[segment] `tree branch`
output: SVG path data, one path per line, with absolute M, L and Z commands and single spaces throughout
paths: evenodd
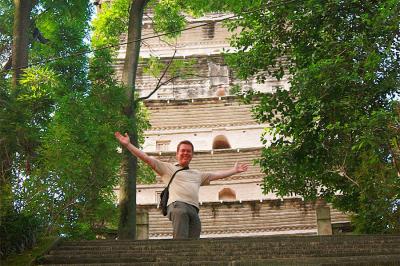
M 75 201 L 82 195 L 90 188 L 94 187 L 95 186 L 97 182 L 93 181 L 92 181 L 90 185 L 89 184 L 83 187 L 83 189 L 77 192 L 75 196 L 70 199 L 57 213 L 51 215 L 51 218 L 52 222 L 50 222 L 46 230 L 47 233 L 49 233 L 54 222 L 56 222 L 59 218 L 63 212 L 72 206 L 78 203 Z
M 161 76 L 158 80 L 157 84 L 154 90 L 149 94 L 147 96 L 138 98 L 138 101 L 147 99 L 151 97 L 159 88 L 177 78 L 178 77 L 173 77 L 168 80 L 164 82 L 161 82 L 164 77 L 166 74 L 174 59 L 177 51 L 176 48 L 172 57 L 169 61 L 166 67 Z
M 399 145 L 396 138 L 394 138 L 394 144 L 396 151 L 394 150 L 393 149 L 391 145 L 389 143 L 389 149 L 393 159 L 393 164 L 397 171 L 398 177 L 400 177 L 400 170 L 399 163 L 397 159 L 397 153 L 400 151 L 399 146 Z
M 33 41 L 38 41 L 43 44 L 47 44 L 45 43 L 49 42 L 49 40 L 45 38 L 38 28 L 36 27 L 34 27 L 33 34 Z
M 161 38 L 161 36 L 158 36 L 158 40 L 159 38 L 160 42 L 163 42 L 169 46 L 174 46 L 174 45 L 170 43 L 166 40 Z M 146 17 L 150 19 L 151 23 L 151 25 L 156 25 L 156 24 L 152 17 L 147 13 L 145 13 Z M 153 26 L 153 32 L 157 33 L 161 33 L 157 31 L 156 31 Z M 177 43 L 176 42 L 175 40 L 175 47 Z
M 342 169 L 340 173 L 338 173 L 345 177 L 358 187 L 360 187 L 360 185 L 354 180 L 349 176 L 348 175 L 344 169 Z
M 358 187 L 360 187 L 360 185 L 353 179 L 347 174 L 343 166 L 339 166 L 341 167 L 337 167 L 337 168 L 327 172 L 330 172 L 335 173 L 340 175 L 341 176 L 346 178 Z

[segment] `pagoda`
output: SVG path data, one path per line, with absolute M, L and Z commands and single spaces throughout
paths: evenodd
M 200 18 L 188 18 L 189 30 L 184 30 L 173 46 L 159 38 L 148 38 L 142 42 L 140 57 L 145 58 L 156 57 L 166 63 L 173 59 L 192 59 L 191 72 L 195 74 L 185 78 L 176 78 L 152 94 L 159 80 L 145 73 L 143 63 L 139 66 L 136 87 L 141 97 L 149 97 L 144 102 L 149 112 L 151 128 L 145 132 L 145 142 L 143 148 L 145 152 L 164 161 L 175 162 L 176 145 L 182 140 L 190 140 L 194 145 L 195 150 L 191 167 L 203 171 L 213 171 L 232 167 L 236 161 L 246 162 L 251 165 L 247 172 L 214 182 L 200 188 L 200 216 L 202 223 L 202 237 L 219 237 L 282 234 L 316 234 L 337 232 L 349 224 L 349 216 L 332 208 L 323 201 L 305 202 L 301 197 L 293 196 L 278 198 L 274 193 L 262 194 L 263 173 L 260 168 L 254 161 L 260 157 L 264 141 L 268 144 L 270 136 L 261 136 L 268 124 L 260 124 L 253 118 L 251 110 L 258 103 L 244 104 L 233 92 L 232 88 L 250 89 L 265 92 L 271 92 L 278 86 L 289 89 L 289 84 L 285 78 L 279 81 L 271 77 L 261 84 L 254 79 L 244 81 L 236 79 L 232 71 L 225 63 L 221 53 L 230 49 L 228 37 L 232 35 L 221 21 L 227 14 L 214 13 Z M 137 208 L 148 215 L 148 232 L 147 237 L 151 239 L 172 237 L 171 223 L 157 208 L 159 195 L 165 186 L 157 176 L 157 183 L 145 185 L 137 185 Z M 121 76 L 126 46 L 121 46 L 115 64 L 117 75 Z M 144 18 L 142 36 L 156 36 L 151 19 Z M 318 223 L 333 225 L 322 232 Z M 121 36 L 121 42 L 126 41 L 126 36 Z

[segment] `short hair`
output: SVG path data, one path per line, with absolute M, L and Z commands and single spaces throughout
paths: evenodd
M 179 143 L 177 146 L 177 152 L 178 152 L 181 145 L 184 144 L 190 145 L 192 148 L 192 152 L 194 152 L 194 147 L 192 143 L 188 140 L 184 140 L 180 142 Z

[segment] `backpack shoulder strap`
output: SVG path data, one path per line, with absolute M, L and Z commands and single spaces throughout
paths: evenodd
M 176 171 L 175 171 L 170 180 L 167 186 L 168 190 L 169 188 L 169 187 L 176 174 L 180 171 L 189 169 L 189 167 L 185 167 L 180 169 L 179 169 Z

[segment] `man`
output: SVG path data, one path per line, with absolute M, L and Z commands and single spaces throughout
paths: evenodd
M 198 213 L 199 211 L 199 189 L 201 185 L 207 185 L 212 181 L 224 178 L 248 170 L 248 164 L 237 163 L 230 169 L 213 172 L 202 172 L 188 168 L 191 161 L 192 160 L 194 148 L 192 143 L 186 140 L 179 143 L 177 147 L 176 158 L 178 163 L 176 165 L 161 161 L 148 155 L 130 143 L 130 139 L 127 133 L 123 135 L 116 131 L 115 136 L 122 146 L 126 148 L 135 156 L 150 166 L 154 171 L 158 173 L 164 182 L 168 183 L 174 173 L 183 168 L 187 169 L 177 172 L 169 188 L 168 213 L 168 218 L 172 221 L 173 229 L 173 239 L 199 238 L 201 231 L 201 224 Z

